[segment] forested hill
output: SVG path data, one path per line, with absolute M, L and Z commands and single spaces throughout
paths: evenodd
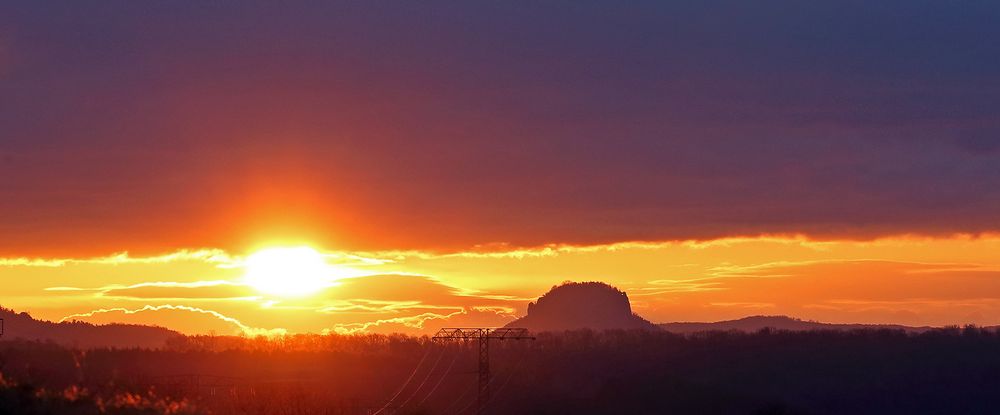
M 110 347 L 126 348 L 130 347 L 159 348 L 165 346 L 168 339 L 182 335 L 180 333 L 161 327 L 118 324 L 98 325 L 82 322 L 65 322 L 59 323 L 35 319 L 27 313 L 0 307 L 0 316 L 3 320 L 4 328 L 3 341 L 16 339 L 50 341 L 66 346 L 83 348 Z
M 799 331 L 830 330 L 856 330 L 863 329 L 876 330 L 881 329 L 900 330 L 917 333 L 923 332 L 933 329 L 929 327 L 915 327 L 899 325 L 859 324 L 846 324 L 826 323 L 803 320 L 785 316 L 752 316 L 739 319 L 715 322 L 679 322 L 658 324 L 657 326 L 664 330 L 676 333 L 689 333 L 713 331 L 729 331 L 733 330 L 747 332 L 755 332 L 764 328 L 770 328 L 776 330 Z

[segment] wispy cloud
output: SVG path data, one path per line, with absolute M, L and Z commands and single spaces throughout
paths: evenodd
M 212 299 L 227 300 L 257 300 L 263 297 L 253 289 L 245 284 L 223 280 L 177 282 L 167 281 L 147 282 L 129 285 L 114 284 L 93 288 L 61 286 L 44 288 L 44 291 L 92 292 L 99 297 L 127 299 L 193 299 L 208 300 Z
M 0 258 L 0 266 L 11 267 L 59 267 L 77 264 L 101 264 L 108 265 L 131 264 L 148 264 L 187 261 L 198 261 L 216 264 L 223 267 L 232 265 L 236 263 L 235 258 L 222 249 L 201 249 L 199 250 L 182 250 L 162 255 L 134 257 L 127 252 L 122 252 L 100 257 L 78 258 L 30 258 L 26 257 Z
M 460 310 L 447 314 L 442 314 L 429 312 L 413 316 L 382 319 L 367 322 L 351 323 L 342 323 L 335 325 L 332 330 L 328 329 L 323 331 L 327 333 L 332 332 L 340 334 L 352 334 L 367 331 L 372 328 L 388 324 L 399 325 L 415 329 L 423 329 L 426 322 L 432 320 L 447 319 L 457 315 L 463 314 L 464 310 Z
M 68 315 L 60 319 L 59 322 L 79 320 L 86 321 L 87 318 L 91 318 L 103 314 L 116 313 L 120 313 L 124 315 L 133 315 L 142 313 L 162 311 L 164 310 L 181 311 L 203 314 L 233 325 L 246 335 L 272 335 L 285 333 L 284 329 L 265 329 L 252 327 L 235 318 L 230 317 L 216 311 L 183 305 L 146 305 L 140 308 L 130 309 L 121 307 L 96 309 L 87 312 Z
M 325 313 L 361 312 L 382 313 L 389 313 L 412 312 L 416 310 L 463 310 L 462 306 L 446 305 L 435 305 L 425 304 L 419 301 L 386 301 L 366 299 L 354 299 L 348 300 L 336 301 L 315 311 Z
M 603 244 L 570 244 L 556 243 L 533 246 L 513 246 L 505 243 L 477 245 L 465 250 L 446 252 L 440 252 L 413 250 L 392 250 L 357 252 L 350 254 L 362 258 L 402 261 L 408 259 L 445 259 L 449 258 L 492 259 L 519 259 L 553 257 L 569 254 L 605 252 L 615 252 L 627 250 L 654 250 L 672 247 L 683 247 L 695 249 L 704 249 L 716 247 L 729 247 L 742 244 L 765 242 L 800 246 L 823 251 L 828 245 L 838 243 L 834 241 L 823 241 L 813 240 L 803 235 L 762 235 L 764 236 L 727 237 L 699 240 L 693 239 L 654 241 L 627 241 Z

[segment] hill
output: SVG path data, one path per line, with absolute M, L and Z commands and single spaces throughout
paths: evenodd
M 132 347 L 157 348 L 165 346 L 168 339 L 181 336 L 178 332 L 161 327 L 119 324 L 98 325 L 82 322 L 65 322 L 59 323 L 35 319 L 28 314 L 0 307 L 0 316 L 4 321 L 4 340 L 22 339 L 28 340 L 50 341 L 66 346 L 84 348 L 111 347 L 125 348 Z
M 627 294 L 607 284 L 598 282 L 585 282 L 581 283 L 570 282 L 554 287 L 528 306 L 527 315 L 510 323 L 505 327 L 524 327 L 536 332 L 545 331 L 556 331 L 588 328 L 597 330 L 614 329 L 644 329 L 655 330 L 656 326 L 632 312 Z
M 711 331 L 737 331 L 754 332 L 766 328 L 791 331 L 842 330 L 875 329 L 883 329 L 902 330 L 910 332 L 922 332 L 932 329 L 928 327 L 914 327 L 899 325 L 849 324 L 824 323 L 812 321 L 807 321 L 786 316 L 751 316 L 740 319 L 716 322 L 679 322 L 656 324 L 660 329 L 676 333 L 689 333 Z

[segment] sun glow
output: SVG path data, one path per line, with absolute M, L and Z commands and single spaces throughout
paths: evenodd
M 291 297 L 309 295 L 317 292 L 322 289 L 333 285 L 331 280 L 334 276 L 334 269 L 325 262 L 322 254 L 309 247 L 293 247 L 289 248 L 270 248 L 259 251 L 249 256 L 244 263 L 245 269 L 244 282 L 263 293 L 279 296 Z

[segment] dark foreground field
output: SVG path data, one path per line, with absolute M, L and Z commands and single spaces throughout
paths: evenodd
M 967 328 L 908 334 L 898 331 L 709 333 L 682 336 L 663 332 L 631 331 L 543 333 L 535 340 L 492 344 L 493 396 L 487 408 L 491 414 L 762 414 L 792 413 L 815 414 L 997 414 L 1000 388 L 1000 334 L 990 330 Z M 473 413 L 477 365 L 475 349 L 404 336 L 326 336 L 310 335 L 271 340 L 218 337 L 178 338 L 163 350 L 72 350 L 52 344 L 15 341 L 0 342 L 4 380 L 0 386 L 0 413 L 75 413 L 361 414 L 408 414 Z

